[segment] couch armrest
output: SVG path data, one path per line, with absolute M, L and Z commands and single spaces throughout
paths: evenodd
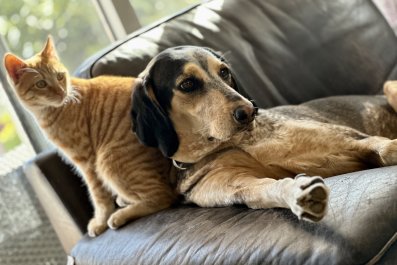
M 325 179 L 331 190 L 329 212 L 321 222 L 315 223 L 300 221 L 288 209 L 272 209 L 254 210 L 243 207 L 201 208 L 190 205 L 166 210 L 138 219 L 117 230 L 108 230 L 97 238 L 84 237 L 73 249 L 72 254 L 76 265 L 83 265 L 142 264 L 259 264 L 342 264 L 397 264 L 396 255 L 391 252 L 396 249 L 397 231 L 397 166 L 357 172 Z
M 88 198 L 88 193 L 80 177 L 76 174 L 71 166 L 65 163 L 55 150 L 53 150 L 41 154 L 24 165 L 24 171 L 46 213 L 66 252 L 69 253 L 71 249 L 86 231 L 86 226 L 93 212 L 91 204 Z

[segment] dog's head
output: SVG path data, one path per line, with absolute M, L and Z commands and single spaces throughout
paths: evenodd
M 252 125 L 256 111 L 255 105 L 238 93 L 239 89 L 235 78 L 229 65 L 224 58 L 210 49 L 191 46 L 179 46 L 181 47 L 170 48 L 157 55 L 148 65 L 145 71 L 141 74 L 133 93 L 132 110 L 133 129 L 140 141 L 146 145 L 159 148 L 165 156 L 184 162 L 196 162 L 227 141 L 238 132 L 247 129 Z

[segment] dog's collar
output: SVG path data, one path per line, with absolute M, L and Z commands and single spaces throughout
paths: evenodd
M 186 170 L 187 168 L 182 166 L 183 163 L 181 162 L 175 161 L 177 160 L 172 160 L 174 166 L 179 169 L 182 170 Z

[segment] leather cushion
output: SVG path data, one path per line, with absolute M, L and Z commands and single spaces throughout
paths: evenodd
M 233 0 L 214 0 L 191 9 L 178 15 L 172 19 L 133 34 L 91 58 L 77 70 L 76 74 L 85 77 L 96 76 L 106 74 L 136 76 L 143 70 L 150 59 L 165 48 L 180 45 L 192 45 L 207 46 L 224 53 L 231 63 L 242 86 L 247 94 L 257 101 L 262 108 L 289 103 L 300 103 L 314 98 L 344 94 L 374 94 L 380 92 L 385 78 L 397 78 L 397 73 L 390 74 L 397 61 L 397 41 L 393 32 L 372 2 L 365 0 L 338 1 L 308 0 L 283 1 L 275 0 L 251 0 L 247 1 Z
M 209 208 L 199 208 L 191 205 L 166 210 L 156 214 L 139 219 L 118 230 L 109 230 L 95 239 L 84 237 L 73 250 L 72 255 L 78 265 L 145 264 L 305 264 L 362 264 L 371 260 L 397 231 L 397 167 L 388 167 L 343 175 L 325 179 L 331 190 L 329 211 L 324 220 L 319 223 L 311 223 L 298 220 L 289 210 L 283 209 L 254 210 L 243 207 Z

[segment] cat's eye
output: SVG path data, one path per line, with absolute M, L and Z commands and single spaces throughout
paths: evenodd
M 231 74 L 230 73 L 229 69 L 225 67 L 222 67 L 220 70 L 219 74 L 220 76 L 223 80 L 227 80 L 229 79 Z
M 200 82 L 194 78 L 188 78 L 186 79 L 179 84 L 181 85 L 178 86 L 181 91 L 186 92 L 191 92 L 200 88 Z
M 45 88 L 47 86 L 47 82 L 44 80 L 39 80 L 35 85 L 39 88 Z
M 60 81 L 64 79 L 65 75 L 64 73 L 57 73 L 57 80 Z

